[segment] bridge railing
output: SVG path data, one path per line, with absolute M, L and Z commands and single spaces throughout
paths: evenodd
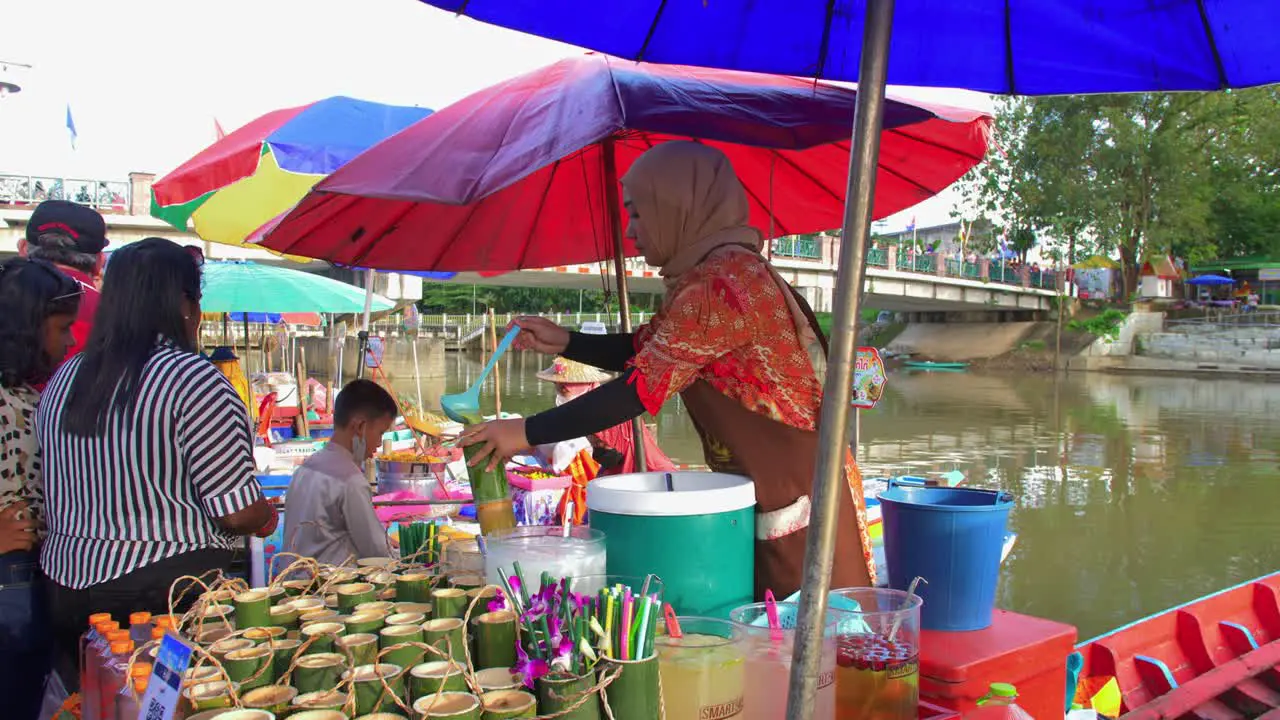
M 131 187 L 128 181 L 121 181 L 10 174 L 0 174 L 0 204 L 15 205 L 34 205 L 49 199 L 67 200 L 103 210 L 129 211 Z

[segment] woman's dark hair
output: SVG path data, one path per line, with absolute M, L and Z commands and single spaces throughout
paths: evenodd
M 375 382 L 364 379 L 357 379 L 348 383 L 337 396 L 334 408 L 334 424 L 341 427 L 350 423 L 358 413 L 368 419 L 389 417 L 394 418 L 399 414 L 395 399 L 383 388 Z
M 115 250 L 106 272 L 93 325 L 62 411 L 62 424 L 70 434 L 85 437 L 100 436 L 112 415 L 133 413 L 144 369 L 159 341 L 166 341 L 187 352 L 196 352 L 195 341 L 189 334 L 189 320 L 184 316 L 183 300 L 198 304 L 201 296 L 201 272 L 196 260 L 184 247 L 163 238 L 150 237 Z
M 46 261 L 15 258 L 0 264 L 0 347 L 0 385 L 10 388 L 26 384 L 37 384 L 47 379 L 55 368 L 55 361 L 45 353 L 44 332 L 45 321 L 53 315 L 77 315 L 81 292 L 80 284 Z

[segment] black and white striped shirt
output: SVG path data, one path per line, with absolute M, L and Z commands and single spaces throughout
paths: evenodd
M 83 358 L 76 355 L 60 368 L 44 392 L 37 415 L 37 431 L 43 452 L 48 536 L 42 550 L 42 565 L 48 577 L 66 588 L 81 589 L 106 582 L 158 561 L 198 549 L 231 549 L 234 538 L 220 529 L 213 520 L 249 507 L 262 495 L 254 474 L 252 434 L 245 406 L 230 383 L 213 364 L 197 355 L 160 343 L 144 368 L 135 412 L 111 417 L 101 438 L 82 438 L 63 431 L 61 414 L 69 389 Z

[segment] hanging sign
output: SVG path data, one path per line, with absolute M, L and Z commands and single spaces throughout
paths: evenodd
M 372 369 L 381 368 L 385 351 L 385 347 L 383 339 L 377 336 L 369 336 L 365 360 L 367 368 Z
M 856 357 L 853 378 L 853 395 L 851 405 L 856 408 L 867 409 L 875 407 L 882 395 L 887 379 L 882 358 L 877 350 L 871 347 L 858 347 Z
M 175 716 L 180 696 L 180 690 L 183 676 L 190 664 L 193 649 L 169 632 L 162 639 L 156 656 L 151 677 L 141 703 L 140 718 L 147 720 L 172 720 Z

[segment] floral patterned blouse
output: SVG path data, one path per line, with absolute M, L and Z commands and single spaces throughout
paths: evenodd
M 762 258 L 753 253 L 717 251 L 681 278 L 662 310 L 636 332 L 637 353 L 630 364 L 637 369 L 636 389 L 647 410 L 653 415 L 668 400 L 701 379 L 746 408 L 792 427 L 809 431 L 816 430 L 821 410 L 822 388 L 810 358 L 797 335 L 783 292 Z M 875 577 L 861 476 L 850 452 L 846 457 L 845 470 L 853 497 L 864 554 L 873 582 Z
M 0 510 L 17 501 L 27 503 L 43 537 L 43 487 L 41 477 L 41 463 L 39 447 L 34 430 L 34 417 L 39 394 L 29 386 L 10 388 L 0 386 Z

